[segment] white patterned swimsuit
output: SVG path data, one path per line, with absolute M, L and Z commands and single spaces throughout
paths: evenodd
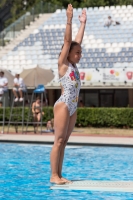
M 63 93 L 60 97 L 55 103 L 55 105 L 59 102 L 64 102 L 68 107 L 68 109 L 71 117 L 73 115 L 77 108 L 78 100 L 79 93 L 81 85 L 80 79 L 79 72 L 76 65 L 74 68 L 73 66 L 70 62 L 67 70 L 64 76 L 59 79 L 59 81 L 63 89 Z

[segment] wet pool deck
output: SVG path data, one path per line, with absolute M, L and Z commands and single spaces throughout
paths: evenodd
M 85 134 L 79 133 L 77 134 L 72 134 L 70 138 L 69 137 L 68 145 L 82 145 L 101 146 L 111 146 L 128 147 L 133 147 L 133 137 L 129 137 L 105 136 L 92 136 Z M 53 144 L 54 140 L 54 135 L 51 133 L 35 134 L 31 133 L 25 134 L 18 133 L 20 134 L 9 133 L 11 134 L 0 134 L 0 142 L 17 143 L 21 143 L 46 144 Z

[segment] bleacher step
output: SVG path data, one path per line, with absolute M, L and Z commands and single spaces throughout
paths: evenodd
M 0 58 L 1 58 L 10 51 L 13 50 L 14 47 L 27 37 L 36 29 L 43 23 L 41 22 L 45 22 L 52 14 L 52 13 L 48 14 L 41 14 L 40 17 L 29 26 L 24 30 L 21 30 L 20 35 L 17 35 L 19 36 L 15 38 L 8 44 L 3 48 L 0 49 Z

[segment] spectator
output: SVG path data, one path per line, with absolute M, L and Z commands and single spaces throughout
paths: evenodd
M 41 100 L 40 97 L 37 97 L 36 100 L 32 105 L 32 111 L 34 119 L 34 123 L 35 121 L 34 126 L 34 132 L 35 134 L 38 130 L 39 122 L 41 121 L 41 117 L 43 117 L 40 115 L 44 115 L 44 112 L 42 112 Z
M 4 93 L 4 91 L 8 90 L 7 89 L 8 81 L 6 77 L 4 77 L 4 73 L 2 70 L 0 73 L 0 103 L 2 101 L 2 97 Z
M 54 132 L 54 119 L 52 119 L 48 121 L 47 124 L 47 131 L 52 132 Z
M 117 25 L 120 25 L 120 23 L 116 21 L 112 20 L 111 16 L 108 16 L 108 18 L 105 22 L 104 26 L 109 28 L 111 25 L 115 25 L 113 26 Z
M 19 101 L 18 100 L 18 98 L 21 103 L 23 100 L 23 92 L 25 89 L 25 85 L 22 78 L 21 78 L 19 74 L 16 74 L 14 80 L 14 84 L 13 91 L 15 98 L 15 102 Z M 20 100 L 18 94 L 18 92 L 20 96 Z
M 92 103 L 91 108 L 97 107 L 93 104 Z
M 82 100 L 80 100 L 79 105 L 79 107 L 84 107 L 84 104 Z

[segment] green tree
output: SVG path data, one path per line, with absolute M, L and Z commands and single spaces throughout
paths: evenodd
M 8 25 L 13 22 L 13 21 L 17 19 L 25 13 L 27 9 L 31 9 L 35 4 L 41 2 L 41 1 L 45 4 L 46 3 L 50 3 L 61 7 L 62 8 L 67 8 L 67 6 L 70 2 L 72 4 L 74 8 L 82 7 L 80 8 L 87 7 L 94 7 L 105 6 L 128 5 L 133 5 L 133 0 L 70 0 L 51 0 L 0 0 L 0 8 L 5 7 L 3 6 L 11 4 L 11 8 L 10 12 L 12 17 L 6 22 L 6 25 Z
M 133 1 L 131 0 L 104 0 L 106 6 L 110 6 L 123 5 L 133 5 Z
M 133 5 L 133 0 L 76 0 L 78 1 L 71 0 L 72 5 L 75 7 L 93 7 L 106 6 L 125 5 Z M 70 4 L 70 1 L 68 0 L 58 1 L 60 0 L 47 0 L 45 1 L 50 2 L 54 4 L 61 5 L 66 8 L 69 2 Z
M 0 8 L 4 7 L 6 4 L 7 0 L 1 0 L 0 3 Z
M 86 1 L 82 1 L 80 4 L 80 7 L 83 7 L 81 8 L 86 7 L 94 7 L 105 6 L 106 4 L 104 0 L 84 0 Z

